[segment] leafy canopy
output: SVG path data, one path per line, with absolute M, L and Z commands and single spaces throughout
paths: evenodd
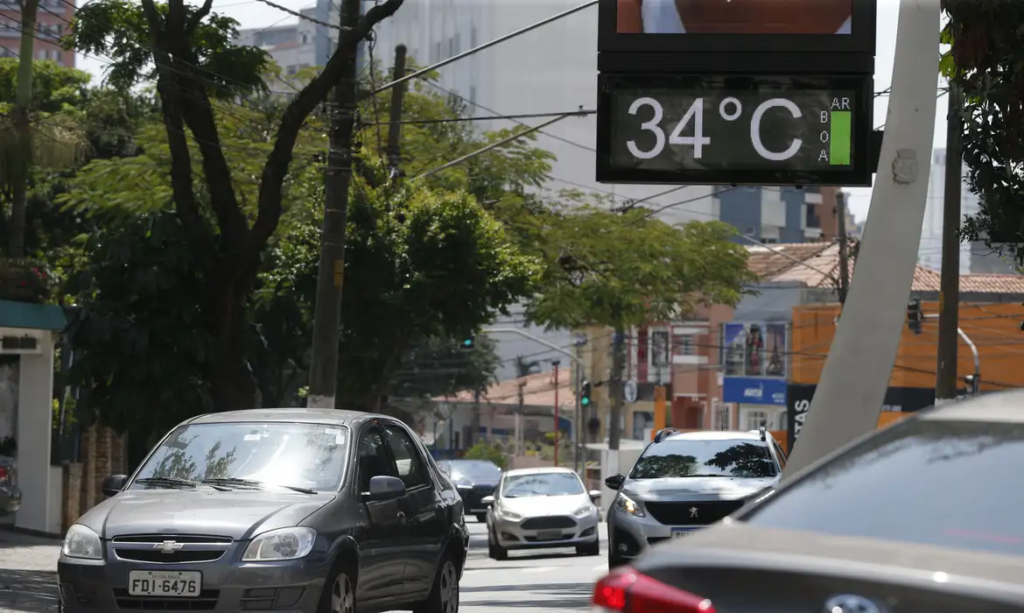
M 546 219 L 549 229 L 541 248 L 545 267 L 538 291 L 528 305 L 527 314 L 530 319 L 551 327 L 576 328 L 599 324 L 620 330 L 654 321 L 667 321 L 689 311 L 699 303 L 735 305 L 743 295 L 743 286 L 755 280 L 747 265 L 747 251 L 729 240 L 736 230 L 722 222 L 691 222 L 681 227 L 674 227 L 652 217 L 649 211 L 633 209 L 620 214 L 589 206 L 560 210 Z
M 967 217 L 961 231 L 962 238 L 970 241 L 983 240 L 988 246 L 1009 252 L 1019 264 L 1024 264 L 1024 94 L 1024 38 L 1024 3 L 1005 0 L 945 0 L 944 5 L 950 18 L 943 32 L 943 42 L 952 44 L 952 49 L 940 65 L 956 86 L 963 103 L 962 116 L 963 159 L 968 168 L 967 179 L 970 190 L 979 196 L 980 209 L 977 214 Z

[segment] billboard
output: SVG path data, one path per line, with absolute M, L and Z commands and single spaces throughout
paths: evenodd
M 875 2 L 871 0 L 599 0 L 599 52 L 655 51 L 679 53 L 692 52 L 760 52 L 783 53 L 818 52 L 874 55 L 875 39 Z
M 785 379 L 787 375 L 787 323 L 757 322 L 755 323 L 728 323 L 723 326 L 722 358 L 724 375 L 726 379 L 733 377 Z M 735 402 L 730 399 L 724 402 Z

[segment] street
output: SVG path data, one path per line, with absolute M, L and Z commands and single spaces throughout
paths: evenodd
M 499 562 L 487 557 L 485 525 L 467 519 L 472 536 L 467 566 L 461 584 L 461 608 L 470 613 L 496 612 L 512 608 L 521 612 L 587 611 L 593 582 L 607 571 L 606 555 L 603 547 L 601 556 L 577 557 L 572 550 L 553 550 L 536 553 L 511 553 L 508 560 Z M 51 613 L 57 611 L 56 580 L 56 562 L 60 547 L 58 541 L 22 535 L 7 531 L 0 531 L 0 613 Z M 607 542 L 603 523 L 601 528 L 602 546 Z

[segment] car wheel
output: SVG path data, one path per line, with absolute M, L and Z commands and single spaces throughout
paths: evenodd
M 577 555 L 582 556 L 596 556 L 600 554 L 600 540 L 598 539 L 592 544 L 582 545 L 577 547 L 576 550 Z
M 499 561 L 508 559 L 508 551 L 498 543 L 496 536 L 492 531 L 488 531 L 488 554 L 490 558 Z
M 481 523 L 485 523 L 486 521 L 486 513 L 479 513 L 475 515 L 477 522 Z
M 620 555 L 616 553 L 616 543 L 611 539 L 609 539 L 608 548 L 608 560 L 609 570 L 628 564 L 628 560 Z
M 434 583 L 427 601 L 413 608 L 414 613 L 457 613 L 459 609 L 459 572 L 455 561 L 451 555 L 444 557 L 435 575 Z
M 355 613 L 356 608 L 355 601 L 355 584 L 352 580 L 349 572 L 339 568 L 333 572 L 325 584 L 318 610 L 321 613 Z

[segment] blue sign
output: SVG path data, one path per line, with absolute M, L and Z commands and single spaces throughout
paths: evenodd
M 725 377 L 723 385 L 723 402 L 744 404 L 765 405 L 786 406 L 787 388 L 787 380 L 747 377 Z

